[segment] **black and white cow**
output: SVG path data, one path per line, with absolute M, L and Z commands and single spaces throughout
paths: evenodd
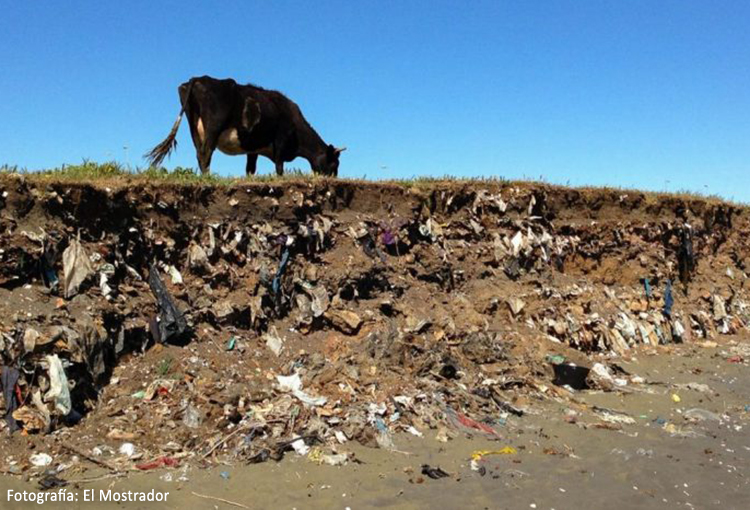
M 166 139 L 145 155 L 152 166 L 159 166 L 176 146 L 176 135 L 184 112 L 187 117 L 201 173 L 209 173 L 212 154 L 216 148 L 228 155 L 247 155 L 246 174 L 255 174 L 258 155 L 262 155 L 272 160 L 275 164 L 277 174 L 283 175 L 283 164 L 299 157 L 307 159 L 313 172 L 337 177 L 340 153 L 344 150 L 325 143 L 304 117 L 298 105 L 279 92 L 251 85 L 241 85 L 230 79 L 218 79 L 205 76 L 191 79 L 178 87 L 182 107 L 174 126 Z

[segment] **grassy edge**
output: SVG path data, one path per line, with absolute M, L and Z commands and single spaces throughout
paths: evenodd
M 0 175 L 20 175 L 42 182 L 84 183 L 97 182 L 123 185 L 129 183 L 162 183 L 166 184 L 224 186 L 279 183 L 302 183 L 325 182 L 333 179 L 294 169 L 288 169 L 282 177 L 274 174 L 248 177 L 226 177 L 213 174 L 203 175 L 194 168 L 176 167 L 172 172 L 163 167 L 137 168 L 132 170 L 115 161 L 101 163 L 85 160 L 79 165 L 64 165 L 57 168 L 41 170 L 30 170 L 9 165 L 0 165 Z M 748 204 L 728 200 L 716 195 L 712 195 L 686 190 L 670 192 L 644 191 L 630 188 L 612 187 L 583 186 L 572 188 L 567 186 L 540 181 L 527 180 L 523 181 L 505 179 L 501 177 L 459 177 L 447 175 L 440 177 L 427 177 L 421 176 L 405 179 L 370 180 L 357 178 L 339 178 L 335 180 L 345 183 L 391 185 L 411 189 L 429 189 L 445 185 L 478 185 L 528 187 L 543 187 L 555 189 L 573 189 L 586 193 L 616 193 L 625 195 L 629 193 L 643 194 L 646 199 L 656 201 L 667 199 L 695 200 L 711 203 L 722 203 L 746 208 Z

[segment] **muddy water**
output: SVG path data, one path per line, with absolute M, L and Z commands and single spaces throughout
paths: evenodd
M 537 402 L 538 414 L 509 419 L 500 442 L 462 436 L 446 443 L 437 442 L 429 430 L 424 438 L 403 435 L 396 438 L 398 453 L 351 446 L 361 463 L 341 467 L 319 466 L 290 453 L 283 462 L 205 470 L 194 468 L 133 475 L 126 479 L 106 480 L 69 487 L 79 501 L 63 505 L 8 502 L 8 490 L 37 490 L 34 484 L 9 476 L 0 477 L 0 508 L 169 508 L 230 509 L 239 507 L 199 497 L 195 493 L 236 502 L 251 508 L 406 508 L 593 509 L 693 508 L 750 509 L 750 412 L 750 368 L 746 363 L 728 363 L 725 348 L 679 348 L 656 357 L 643 354 L 621 366 L 655 384 L 640 385 L 633 393 L 578 392 L 572 395 L 578 402 Z M 83 490 L 150 491 L 170 492 L 165 503 L 137 502 L 83 502 Z M 617 431 L 593 426 L 601 421 L 591 411 L 593 405 L 626 412 L 636 420 Z M 474 450 L 496 450 L 507 445 L 517 448 L 517 454 L 487 456 L 477 464 L 481 471 L 471 470 L 470 457 Z M 683 415 L 695 407 L 721 415 L 721 421 L 688 422 Z M 420 473 L 423 464 L 441 468 L 451 476 L 435 480 Z M 674 386 L 693 382 L 709 385 L 709 393 Z M 564 419 L 569 409 L 578 409 L 577 423 L 569 423 Z M 80 476 L 96 476 L 96 470 Z

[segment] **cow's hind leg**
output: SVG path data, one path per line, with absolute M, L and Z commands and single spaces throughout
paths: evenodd
M 247 154 L 246 174 L 247 176 L 254 175 L 256 171 L 258 155 L 256 154 Z
M 198 152 L 202 144 L 202 138 L 201 140 L 202 130 L 202 123 L 199 128 L 198 124 L 190 114 L 188 111 L 188 118 L 191 136 L 194 146 L 197 152 Z
M 205 125 L 196 108 L 192 112 L 188 111 L 188 117 L 191 134 L 194 146 L 196 151 L 196 155 L 200 170 L 203 175 L 210 171 L 210 166 L 211 154 L 205 155 L 206 152 L 205 147 L 207 142 L 206 135 Z
M 196 144 L 197 158 L 202 175 L 210 174 L 210 165 L 213 153 L 217 147 L 219 135 L 219 130 L 204 124 L 199 117 L 197 129 L 200 144 Z
M 202 175 L 210 174 L 210 166 L 212 155 L 212 151 L 207 151 L 203 149 L 199 150 L 197 155 L 198 159 L 199 167 Z
M 210 144 L 206 143 L 197 152 L 198 161 L 200 169 L 202 174 L 205 175 L 210 173 L 210 166 L 213 153 L 216 147 L 216 143 Z
M 282 176 L 284 173 L 284 164 L 283 160 L 275 161 L 275 165 L 276 173 L 278 176 Z

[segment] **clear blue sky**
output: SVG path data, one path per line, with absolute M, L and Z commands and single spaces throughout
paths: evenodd
M 144 165 L 141 155 L 166 136 L 179 109 L 176 87 L 191 76 L 207 74 L 278 89 L 296 101 L 326 142 L 349 147 L 341 162 L 341 176 L 378 178 L 432 175 L 527 177 L 558 183 L 626 186 L 657 190 L 695 190 L 750 202 L 750 3 L 746 1 L 639 0 L 479 1 L 209 1 L 45 2 L 0 0 L 0 162 L 34 169 L 92 160 L 116 159 L 134 166 Z M 185 122 L 178 137 L 180 144 L 167 166 L 198 166 Z M 216 155 L 212 167 L 218 174 L 244 174 L 245 158 Z M 259 170 L 270 172 L 273 166 L 261 157 Z M 309 169 L 305 161 L 297 160 L 290 165 Z

